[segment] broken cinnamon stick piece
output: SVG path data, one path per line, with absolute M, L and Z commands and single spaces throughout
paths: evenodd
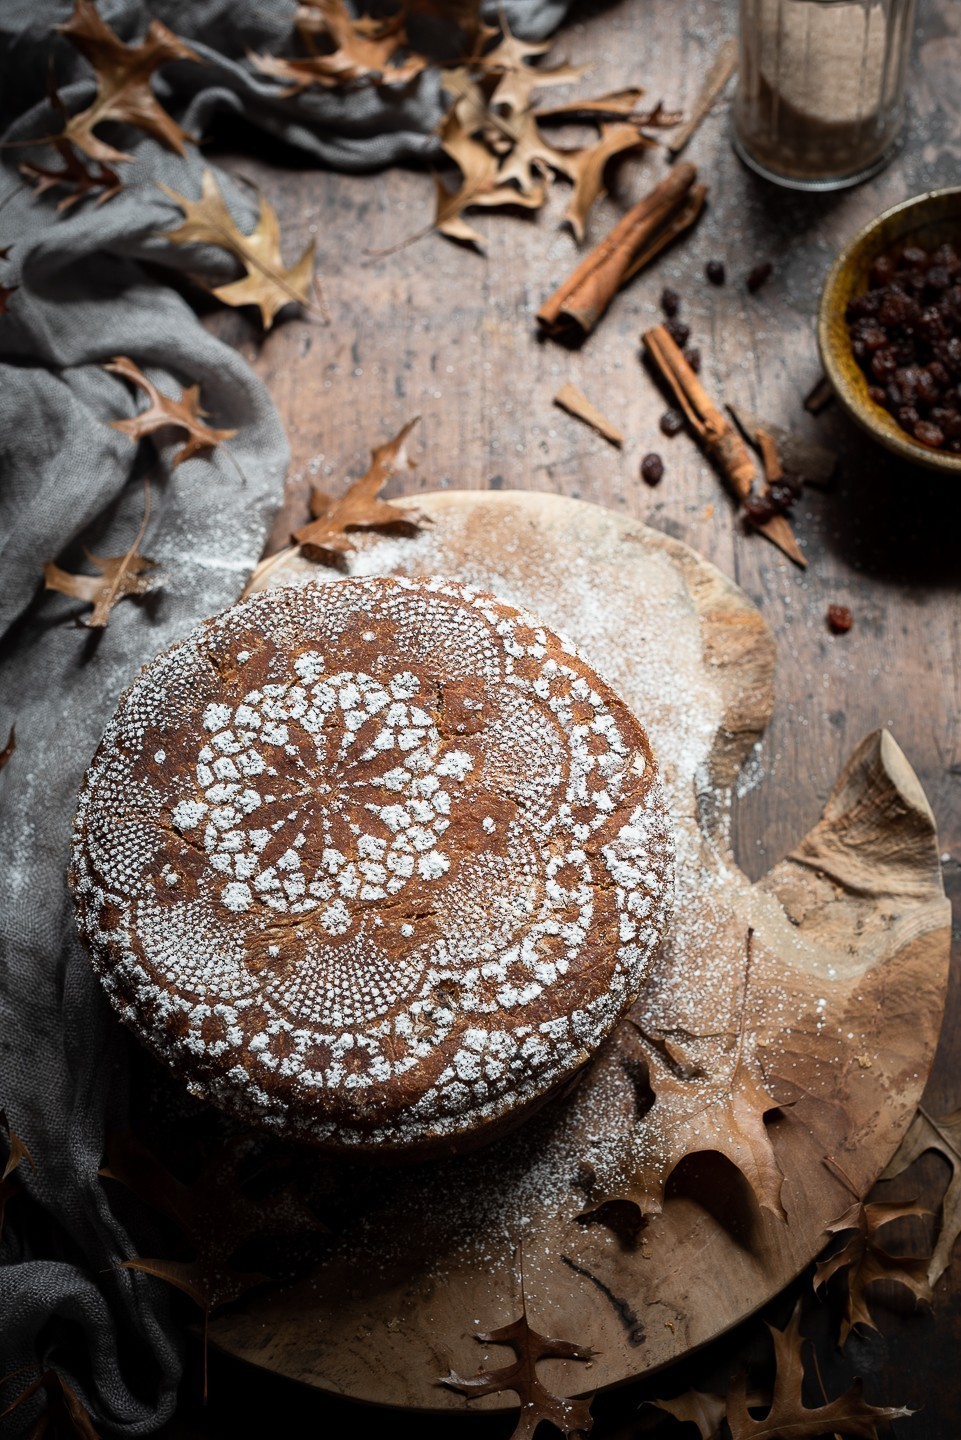
M 603 240 L 586 256 L 552 296 L 544 302 L 537 315 L 538 322 L 550 334 L 578 329 L 585 336 L 593 330 L 625 279 L 696 219 L 703 204 L 704 189 L 693 209 L 691 193 L 697 176 L 695 167 L 685 162 L 673 168 L 654 190 L 624 215 Z M 688 218 L 682 227 L 677 224 L 685 212 Z
M 760 453 L 764 477 L 769 487 L 783 478 L 783 469 L 776 442 L 771 434 L 759 426 L 756 430 L 756 442 Z
M 744 406 L 728 403 L 726 407 L 733 420 L 749 444 L 757 444 L 758 432 L 764 430 L 775 444 L 782 468 L 801 476 L 805 485 L 820 489 L 828 488 L 837 468 L 838 457 L 836 452 L 809 440 L 795 431 L 761 420 Z
M 642 335 L 642 342 L 651 361 L 670 390 L 706 452 L 719 469 L 742 504 L 754 490 L 755 467 L 748 450 L 738 431 L 711 399 L 666 328 L 660 325 Z M 752 525 L 801 568 L 806 568 L 807 561 L 797 542 L 789 523 L 783 515 L 777 515 L 762 523 Z
M 672 157 L 679 155 L 687 145 L 711 110 L 737 68 L 738 52 L 737 40 L 731 38 L 723 44 L 710 69 L 688 119 L 669 143 L 668 148 Z
M 833 389 L 826 376 L 821 376 L 808 393 L 803 402 L 804 408 L 811 414 L 818 415 L 831 403 L 834 397 Z
M 586 396 L 571 383 L 566 383 L 554 397 L 554 403 L 589 426 L 615 446 L 620 448 L 624 442 L 624 435 L 588 400 Z

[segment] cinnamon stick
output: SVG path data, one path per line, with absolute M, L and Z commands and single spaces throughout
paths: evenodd
M 694 188 L 697 172 L 695 167 L 685 162 L 673 168 L 654 190 L 626 213 L 603 240 L 586 256 L 552 296 L 544 302 L 537 315 L 538 322 L 550 333 L 574 329 L 588 335 L 601 318 L 620 286 L 656 253 L 696 220 L 704 201 L 705 187 Z
M 757 444 L 758 431 L 766 431 L 775 444 L 782 466 L 802 477 L 805 485 L 823 489 L 829 486 L 837 469 L 838 457 L 836 452 L 809 440 L 794 430 L 787 430 L 780 426 L 762 421 L 745 407 L 728 403 L 726 407 L 733 420 L 749 444 Z
M 656 256 L 696 222 L 706 201 L 708 190 L 704 183 L 693 185 L 683 207 L 652 238 L 649 244 L 636 255 L 621 282 L 623 284 L 630 280 Z
M 754 488 L 755 465 L 743 440 L 735 427 L 711 399 L 666 328 L 660 325 L 642 335 L 642 341 L 649 357 L 676 400 L 706 452 L 728 482 L 739 500 L 745 501 Z M 801 568 L 806 568 L 807 561 L 785 516 L 776 514 L 771 519 L 753 526 Z
M 756 441 L 761 458 L 762 466 L 766 482 L 769 487 L 775 483 L 783 479 L 783 469 L 776 442 L 772 435 L 762 427 L 758 427 L 756 431 Z
M 737 67 L 738 57 L 738 43 L 733 37 L 723 44 L 710 69 L 689 118 L 669 143 L 668 148 L 673 158 L 679 155 L 689 142 L 720 96 Z

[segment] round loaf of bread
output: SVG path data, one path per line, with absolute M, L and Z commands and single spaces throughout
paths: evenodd
M 639 994 L 673 899 L 673 846 L 650 746 L 641 724 L 568 643 L 527 613 L 447 579 L 355 579 L 264 592 L 218 616 L 148 665 L 126 692 L 93 760 L 80 796 L 71 875 L 81 930 L 118 1013 L 197 1095 L 285 1134 L 351 1153 L 395 1152 L 412 1157 L 461 1149 L 493 1137 L 570 1082 Z

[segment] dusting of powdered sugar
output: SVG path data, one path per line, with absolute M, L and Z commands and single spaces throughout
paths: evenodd
M 412 1145 L 474 1129 L 548 1093 L 584 1063 L 641 990 L 670 906 L 673 849 L 645 733 L 567 641 L 533 615 L 445 580 L 352 580 L 262 594 L 211 622 L 146 668 L 119 705 L 80 797 L 73 876 L 82 924 L 102 977 L 121 1013 L 199 1092 L 281 1131 L 341 1145 Z
M 351 536 L 357 548 L 346 560 L 353 576 L 455 574 L 466 583 L 535 613 L 552 628 L 568 637 L 642 720 L 658 760 L 665 789 L 675 811 L 688 812 L 690 792 L 707 762 L 724 715 L 724 701 L 703 660 L 703 637 L 699 618 L 679 565 L 667 554 L 631 543 L 620 516 L 552 496 L 557 521 L 528 526 L 523 511 L 537 496 L 509 497 L 522 505 L 521 515 L 450 508 L 442 504 L 432 512 L 433 523 L 412 537 L 357 531 Z M 264 577 L 270 586 L 299 585 L 337 578 L 337 573 L 296 556 Z M 637 567 L 643 566 L 643 585 L 637 584 Z M 597 575 L 599 557 L 603 557 L 603 578 Z
M 471 584 L 538 613 L 547 624 L 570 635 L 578 649 L 642 719 L 658 761 L 675 837 L 677 864 L 672 925 L 633 1013 L 650 1028 L 737 1029 L 743 977 L 743 903 L 748 881 L 730 864 L 726 842 L 732 795 L 711 779 L 711 755 L 725 717 L 725 697 L 705 655 L 704 630 L 689 584 L 683 555 L 643 540 L 619 516 L 552 496 L 550 509 L 539 509 L 537 496 L 518 495 L 458 504 L 454 497 L 417 497 L 434 521 L 413 537 L 357 533 L 348 565 L 351 575 L 422 574 L 454 570 Z M 525 1234 L 532 1243 L 554 1219 L 572 1220 L 589 1202 L 580 1180 L 586 1167 L 611 1191 L 628 1182 L 639 1160 L 659 1144 L 657 1132 L 639 1118 L 635 1090 L 610 1043 L 567 1101 L 529 1122 L 521 1132 L 474 1156 L 433 1166 L 393 1182 L 386 1211 L 375 1205 L 366 1218 L 358 1216 L 336 1248 L 344 1256 L 363 1254 L 365 1265 L 390 1264 L 412 1234 L 425 1226 L 440 1255 L 469 1252 L 481 1261 L 502 1259 Z M 322 568 L 295 557 L 272 572 L 269 584 L 299 585 L 334 577 Z M 708 798 L 715 841 L 702 826 Z

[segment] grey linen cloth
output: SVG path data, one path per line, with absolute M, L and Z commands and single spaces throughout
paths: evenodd
M 57 193 L 37 198 L 19 179 L 17 163 L 28 156 L 51 164 L 51 152 L 0 150 L 0 247 L 13 247 L 0 266 L 0 285 L 16 286 L 0 328 L 0 744 L 15 721 L 18 747 L 0 778 L 0 1105 L 33 1157 L 16 1172 L 23 1191 L 9 1202 L 0 1255 L 0 1377 L 0 1412 L 44 1368 L 57 1368 L 108 1434 L 149 1434 L 173 1412 L 182 1347 L 165 1285 L 118 1263 L 136 1252 L 115 1210 L 117 1190 L 98 1179 L 106 1133 L 127 1128 L 127 1041 L 77 940 L 66 878 L 75 793 L 121 690 L 149 658 L 237 597 L 260 551 L 282 488 L 288 456 L 283 429 L 265 389 L 238 355 L 204 330 L 186 300 L 158 278 L 158 267 L 187 268 L 216 284 L 236 274 L 220 250 L 173 246 L 157 233 L 176 225 L 181 214 L 153 182 L 196 196 L 204 163 L 194 148 L 182 160 L 139 131 L 114 127 L 115 138 L 136 160 L 122 169 L 128 188 L 100 208 L 87 201 L 58 215 Z M 140 41 L 152 16 L 164 20 L 205 62 L 169 64 L 153 81 L 157 95 L 186 130 L 200 138 L 238 117 L 298 148 L 308 161 L 357 170 L 428 157 L 442 104 L 435 70 L 398 90 L 316 91 L 288 100 L 245 59 L 248 50 L 293 54 L 292 0 L 101 0 L 100 13 L 126 43 Z M 51 54 L 63 98 L 71 112 L 89 105 L 95 90 L 89 67 L 50 27 L 68 17 L 71 5 L 50 0 L 4 0 L 0 7 L 0 119 L 7 142 L 57 131 L 57 115 L 44 97 Z M 101 366 L 118 353 L 132 357 L 166 392 L 197 382 L 214 424 L 239 431 L 229 446 L 244 478 L 219 452 L 171 468 L 172 446 L 135 445 L 108 422 L 135 414 L 144 402 Z M 151 511 L 140 553 L 158 562 L 163 588 L 142 600 L 121 602 L 103 633 L 77 627 L 81 604 L 39 587 L 45 561 L 85 570 L 81 543 L 100 555 L 124 554 L 141 524 L 147 475 L 151 481 Z M 517 34 L 542 38 L 558 23 L 571 0 L 508 0 L 504 7 Z M 251 198 L 220 175 L 229 206 L 244 229 L 255 219 Z M 41 1395 L 11 1416 L 5 1433 L 26 1432 L 44 1404 Z

